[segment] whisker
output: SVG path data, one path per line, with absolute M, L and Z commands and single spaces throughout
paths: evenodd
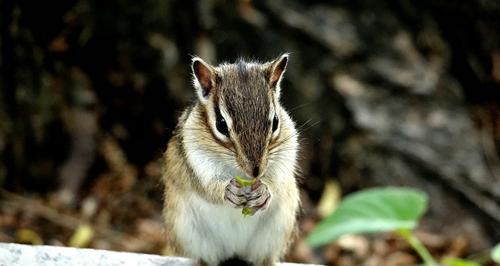
M 233 156 L 235 153 L 231 150 L 221 145 L 217 145 L 205 143 L 203 143 L 202 146 L 204 149 L 209 151 L 218 153 L 222 153 Z M 191 140 L 191 142 L 188 140 L 183 141 L 186 143 L 199 143 L 199 141 L 195 140 Z M 221 149 L 223 150 L 220 150 Z
M 288 112 L 292 112 L 298 109 L 300 109 L 307 106 L 312 104 L 314 102 L 310 101 L 312 102 L 307 102 L 296 106 L 291 108 L 291 109 L 288 110 Z
M 204 142 L 203 145 L 208 146 L 220 148 L 224 149 L 232 154 L 235 154 L 235 152 L 231 149 L 223 145 L 221 145 L 214 141 L 212 137 L 208 136 L 198 135 L 195 137 L 193 136 L 189 137 L 185 137 L 184 136 L 183 141 L 190 141 L 194 143 L 201 141 L 199 140 L 204 140 L 208 142 Z
M 295 133 L 288 136 L 276 143 L 274 146 L 277 147 L 281 146 L 284 143 L 290 139 L 296 136 L 297 136 L 304 131 L 320 123 L 322 121 L 317 121 L 308 125 L 312 120 L 313 119 L 308 119 L 308 120 L 298 127 L 297 128 Z

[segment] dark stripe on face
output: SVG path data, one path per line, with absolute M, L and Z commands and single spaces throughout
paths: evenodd
M 265 86 L 256 86 L 252 84 L 243 83 L 241 88 L 228 88 L 236 91 L 229 93 L 225 92 L 225 102 L 227 111 L 231 117 L 233 122 L 233 130 L 239 138 L 240 145 L 248 160 L 257 164 L 263 156 L 266 146 L 267 139 L 270 128 L 269 114 L 270 108 L 269 92 Z
M 223 141 L 218 138 L 215 134 L 213 130 L 217 130 L 218 129 L 213 129 L 212 131 L 212 127 L 209 121 L 210 121 L 208 115 L 207 110 L 203 108 L 201 108 L 201 114 L 203 121 L 203 123 L 206 127 L 206 132 L 208 132 L 212 137 L 211 139 L 215 140 L 218 144 L 227 148 L 230 149 L 232 144 L 230 141 L 226 142 Z

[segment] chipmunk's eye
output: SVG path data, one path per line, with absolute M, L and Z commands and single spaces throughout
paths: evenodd
M 277 114 L 276 113 L 273 119 L 272 126 L 272 132 L 275 132 L 276 131 L 278 127 L 279 121 Z
M 224 118 L 220 113 L 220 112 L 219 108 L 216 108 L 216 127 L 219 132 L 229 138 L 229 133 L 226 121 Z

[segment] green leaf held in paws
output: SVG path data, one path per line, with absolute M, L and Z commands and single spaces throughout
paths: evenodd
M 235 179 L 238 184 L 243 187 L 247 187 L 250 186 L 256 182 L 256 179 L 252 179 L 250 180 L 244 179 L 239 176 L 236 176 Z M 242 213 L 244 217 L 251 216 L 255 213 L 253 209 L 248 207 L 246 207 L 242 209 Z
M 251 216 L 254 214 L 254 210 L 252 208 L 246 207 L 242 209 L 242 213 L 244 217 Z
M 256 179 L 252 179 L 250 180 L 244 179 L 239 176 L 236 176 L 235 179 L 239 185 L 240 184 L 243 188 L 244 187 L 250 186 L 256 182 Z

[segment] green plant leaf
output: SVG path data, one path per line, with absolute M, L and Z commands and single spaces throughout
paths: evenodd
M 312 246 L 317 246 L 331 242 L 346 234 L 352 234 L 369 233 L 398 230 L 399 229 L 412 229 L 416 227 L 420 218 L 426 210 L 428 199 L 425 193 L 410 188 L 394 187 L 388 187 L 386 188 L 375 188 L 353 193 L 345 198 L 335 212 L 321 222 L 306 239 L 307 243 Z
M 482 266 L 478 263 L 473 261 L 457 258 L 447 257 L 442 260 L 442 264 L 448 266 Z
M 250 186 L 256 182 L 257 180 L 256 178 L 249 180 L 242 178 L 239 176 L 235 176 L 235 179 L 240 185 L 241 186 L 243 187 Z
M 491 252 L 491 257 L 494 262 L 499 263 L 500 263 L 500 243 L 496 245 Z

